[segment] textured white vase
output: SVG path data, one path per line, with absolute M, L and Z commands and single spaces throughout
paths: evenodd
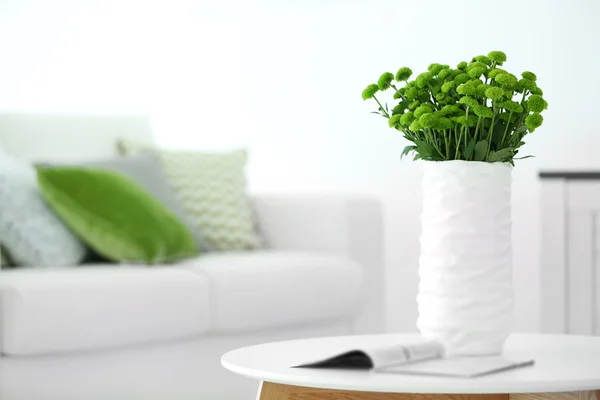
M 420 285 L 417 299 L 419 311 L 417 326 L 424 337 L 441 341 L 445 345 L 448 355 L 487 355 L 500 353 L 512 328 L 513 318 L 513 299 L 511 225 L 511 166 L 507 163 L 493 163 L 457 161 L 426 162 L 424 167 L 421 248 L 419 263 Z

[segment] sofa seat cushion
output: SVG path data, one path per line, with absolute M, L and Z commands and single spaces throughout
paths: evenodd
M 0 288 L 2 325 L 0 335 L 1 352 L 6 355 L 25 355 L 96 349 L 186 337 L 204 333 L 208 330 L 209 316 L 209 282 L 204 276 L 170 266 L 159 266 L 153 267 L 104 264 L 70 268 L 60 268 L 48 270 L 17 269 L 0 271 Z
M 259 251 L 232 253 L 210 253 L 197 258 L 178 262 L 178 266 L 187 267 L 209 278 L 211 286 L 211 332 L 239 332 L 314 323 L 348 317 L 356 313 L 362 277 L 361 267 L 353 261 L 339 257 L 306 253 L 259 250 Z

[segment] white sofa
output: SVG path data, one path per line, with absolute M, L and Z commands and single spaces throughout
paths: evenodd
M 230 374 L 220 367 L 220 356 L 230 349 L 263 342 L 314 336 L 384 332 L 382 240 L 381 208 L 376 201 L 366 198 L 307 196 L 253 195 L 258 222 L 268 245 L 264 250 L 241 253 L 212 253 L 171 265 L 149 267 L 130 265 L 90 265 L 67 268 L 1 270 L 0 275 L 0 399 L 248 399 L 255 395 L 257 383 Z M 89 159 L 113 156 L 115 137 L 151 140 L 151 133 L 147 119 L 142 117 L 0 115 L 0 141 L 6 152 L 33 161 Z

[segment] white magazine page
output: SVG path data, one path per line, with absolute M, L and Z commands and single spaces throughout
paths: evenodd
M 374 369 L 378 369 L 396 365 L 402 365 L 419 361 L 439 358 L 443 356 L 444 348 L 442 345 L 434 341 L 428 341 L 425 340 L 416 342 L 406 343 L 393 346 L 384 346 L 365 349 L 365 353 L 372 359 Z
M 434 360 L 430 360 L 414 363 L 401 365 L 391 366 L 378 370 L 378 372 L 387 373 L 393 373 L 458 377 L 475 377 L 526 366 L 533 365 L 533 360 L 527 359 L 518 360 L 514 359 L 507 359 L 501 356 L 487 356 L 485 357 L 454 357 Z

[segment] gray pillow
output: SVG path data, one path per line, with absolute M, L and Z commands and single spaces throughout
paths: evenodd
M 86 247 L 53 212 L 44 200 L 38 186 L 35 168 L 31 165 L 3 153 L 0 157 L 0 236 L 3 247 L 7 249 L 13 262 L 18 265 L 42 267 L 75 265 L 80 263 L 87 254 Z
M 99 161 L 87 162 L 79 166 L 103 169 L 119 173 L 135 182 L 163 204 L 169 210 L 183 222 L 193 234 L 201 250 L 205 250 L 206 248 L 192 218 L 184 211 L 183 207 L 168 182 L 157 154 L 150 152 L 145 152 L 129 157 L 122 157 Z

